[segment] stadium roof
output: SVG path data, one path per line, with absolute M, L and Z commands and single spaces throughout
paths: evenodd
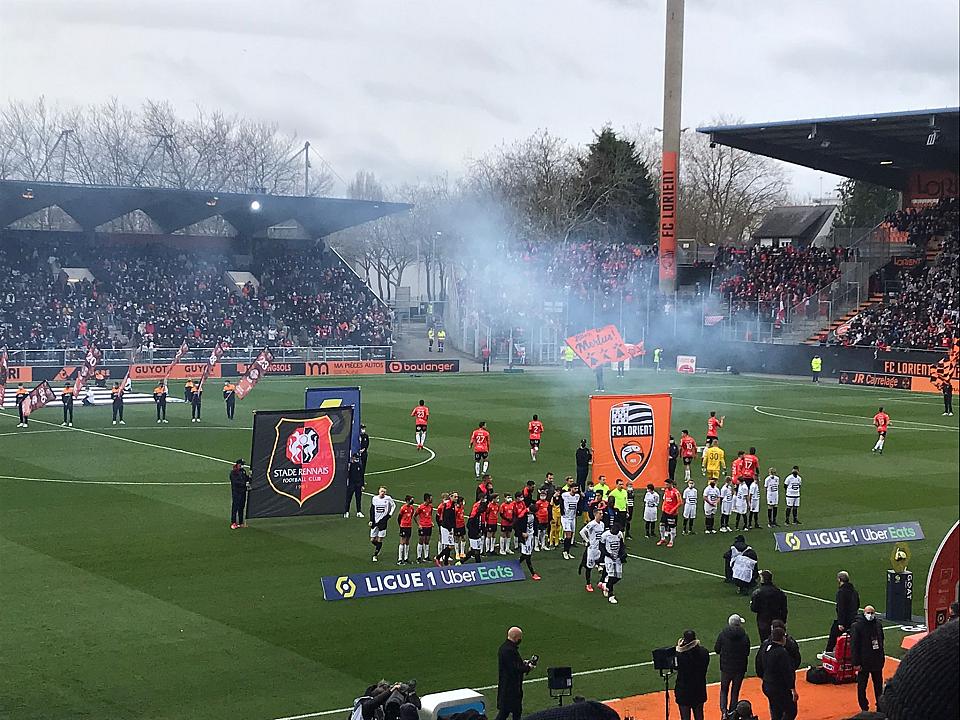
M 897 190 L 904 190 L 911 172 L 919 170 L 948 170 L 956 172 L 960 163 L 960 107 L 840 117 L 834 117 L 698 128 L 698 132 L 710 135 L 712 142 L 841 176 L 867 181 Z
M 45 208 L 57 206 L 71 216 L 84 231 L 94 231 L 98 226 L 137 210 L 143 211 L 164 233 L 172 233 L 214 216 L 223 216 L 242 236 L 251 237 L 264 232 L 270 227 L 293 219 L 314 237 L 320 237 L 391 214 L 410 209 L 408 204 L 316 197 L 300 197 L 250 193 L 213 192 L 170 188 L 120 187 L 11 180 L 0 180 L 0 229 Z

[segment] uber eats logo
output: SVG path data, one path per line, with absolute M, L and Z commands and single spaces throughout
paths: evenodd
M 337 578 L 335 586 L 341 596 L 346 599 L 352 598 L 356 592 L 356 585 L 348 576 L 342 576 Z

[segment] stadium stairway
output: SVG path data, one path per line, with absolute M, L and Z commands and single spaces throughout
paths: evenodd
M 806 345 L 819 345 L 829 337 L 838 328 L 845 324 L 862 311 L 875 304 L 883 302 L 883 295 L 879 293 L 871 294 L 868 299 L 850 310 L 844 315 L 836 319 L 828 326 L 819 330 L 810 336 L 802 343 Z

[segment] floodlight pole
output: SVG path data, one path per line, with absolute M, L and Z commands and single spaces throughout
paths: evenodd
M 304 195 L 305 197 L 309 196 L 309 180 L 310 160 L 309 158 L 310 142 L 305 140 L 303 151 L 304 151 Z
M 676 236 L 678 221 L 679 158 L 680 146 L 684 8 L 684 0 L 666 0 L 665 43 L 662 162 L 658 240 L 659 270 L 659 289 L 661 294 L 673 294 L 676 289 Z

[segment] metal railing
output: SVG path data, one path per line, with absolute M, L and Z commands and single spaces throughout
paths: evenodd
M 356 360 L 392 360 L 392 346 L 320 346 L 316 347 L 280 347 L 272 348 L 276 362 Z M 8 350 L 9 365 L 20 366 L 58 366 L 77 365 L 83 363 L 85 351 L 81 349 L 53 349 L 49 350 Z M 130 349 L 106 349 L 102 351 L 102 365 L 139 363 L 146 364 L 171 362 L 178 348 L 156 348 L 151 351 L 136 352 Z M 251 348 L 230 348 L 222 356 L 220 362 L 249 362 L 259 354 L 261 347 Z M 180 362 L 194 363 L 205 361 L 213 351 L 213 347 L 198 347 L 190 349 Z

